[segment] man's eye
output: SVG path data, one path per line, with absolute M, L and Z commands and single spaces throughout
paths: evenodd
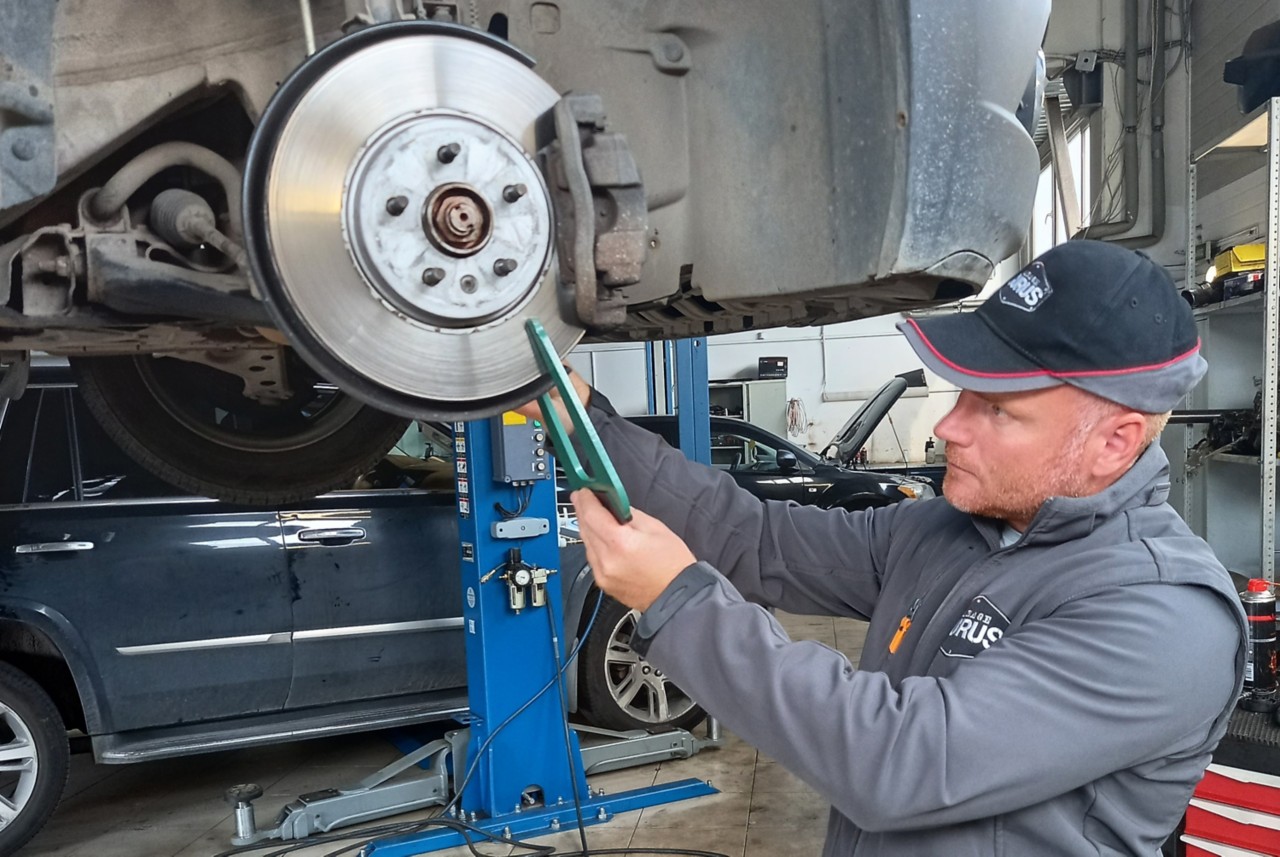
M 993 415 L 1000 416 L 1005 413 L 1003 408 L 997 404 L 992 403 L 990 406 L 991 411 Z

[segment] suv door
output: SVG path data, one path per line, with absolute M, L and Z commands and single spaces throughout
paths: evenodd
M 103 433 L 70 386 L 56 389 L 32 389 L 10 406 L 0 431 L 0 600 L 45 614 L 83 655 L 89 676 L 97 681 L 104 732 L 114 732 L 276 711 L 283 707 L 290 675 L 289 606 L 280 529 L 274 510 L 240 510 L 199 498 L 175 496 L 176 490 L 140 469 Z
M 287 707 L 298 708 L 348 700 L 442 691 L 455 693 L 466 685 L 459 547 L 453 493 L 407 488 L 334 492 L 281 512 L 290 580 L 294 588 L 294 641 L 295 671 Z

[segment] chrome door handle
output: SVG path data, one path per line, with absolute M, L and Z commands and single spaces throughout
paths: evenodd
M 18 545 L 14 549 L 15 554 L 49 553 L 93 550 L 95 543 L 88 541 L 62 541 L 58 542 L 30 543 Z
M 334 542 L 349 543 L 366 538 L 366 532 L 363 528 L 353 527 L 351 528 L 316 529 L 305 529 L 297 533 L 297 538 L 303 542 Z

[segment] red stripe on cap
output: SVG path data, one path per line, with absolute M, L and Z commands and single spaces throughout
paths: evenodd
M 1170 360 L 1159 363 L 1112 370 L 1085 370 L 1070 372 L 1053 372 L 1046 370 L 1023 372 L 983 372 L 960 366 L 941 354 L 924 333 L 914 319 L 907 319 L 907 323 L 914 329 L 931 353 L 944 364 L 957 371 L 970 376 L 998 379 L 1010 379 L 1040 377 L 1067 378 L 1094 377 L 1130 374 L 1147 371 L 1155 371 L 1175 364 L 1197 353 L 1200 348 L 1200 341 L 1198 337 L 1195 346 L 1182 354 Z

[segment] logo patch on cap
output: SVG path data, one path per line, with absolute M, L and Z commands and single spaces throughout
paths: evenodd
M 940 648 L 941 653 L 947 657 L 971 659 L 1001 639 L 1010 623 L 1005 614 L 984 596 L 978 596 L 973 600 L 953 627 Z
M 1051 296 L 1053 291 L 1046 277 L 1042 263 L 1033 262 L 999 289 L 998 294 L 1001 303 L 1029 313 L 1035 311 Z

